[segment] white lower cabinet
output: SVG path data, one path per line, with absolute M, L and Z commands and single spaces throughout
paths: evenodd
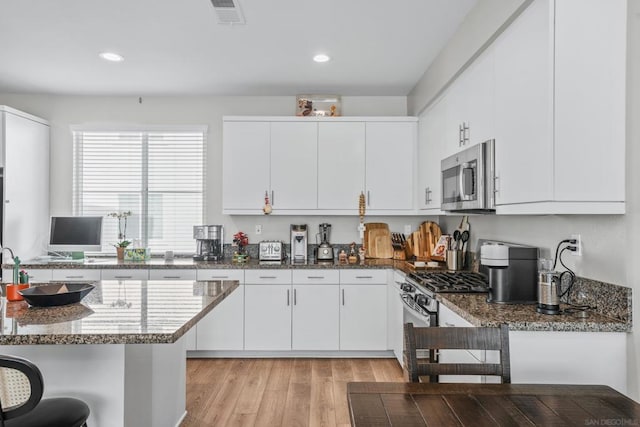
M 194 269 L 151 269 L 149 272 L 149 280 L 196 280 L 196 270 Z
M 147 280 L 149 274 L 148 270 L 144 269 L 106 269 L 101 271 L 101 280 Z
M 335 270 L 299 270 L 293 272 L 292 337 L 291 335 L 292 350 L 339 350 L 339 272 Z
M 340 275 L 340 350 L 387 350 L 387 270 L 341 270 Z
M 210 269 L 205 270 L 197 270 L 197 280 L 239 280 L 239 286 L 226 298 L 202 319 L 198 323 L 196 327 L 196 349 L 205 351 L 226 350 L 243 350 L 244 346 L 244 270 Z
M 293 350 L 339 350 L 339 284 L 302 285 L 294 285 L 293 290 L 292 332 L 291 345 Z
M 483 363 L 486 357 L 485 351 L 475 350 L 439 350 L 439 363 Z M 438 319 L 440 327 L 472 327 L 473 325 L 445 306 L 441 303 L 438 310 Z M 439 381 L 449 383 L 474 383 L 487 382 L 484 376 L 463 375 L 439 375 Z
M 399 290 L 400 284 L 404 282 L 404 274 L 393 272 L 393 280 L 387 285 L 387 348 L 393 350 L 395 356 L 401 366 L 403 365 L 404 333 L 403 303 L 399 295 Z
M 48 269 L 25 269 L 29 276 L 29 283 L 44 283 L 52 281 L 52 270 Z M 13 269 L 2 269 L 2 278 L 4 283 L 11 283 L 13 280 Z
M 245 329 L 244 346 L 245 350 L 291 350 L 291 309 L 292 301 L 291 270 L 245 270 Z
M 97 281 L 101 280 L 101 270 L 97 269 L 53 269 L 52 274 L 51 281 Z
M 253 284 L 245 284 L 245 350 L 291 350 L 291 285 Z

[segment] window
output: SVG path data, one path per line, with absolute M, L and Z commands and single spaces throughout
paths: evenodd
M 74 150 L 73 205 L 73 215 L 104 215 L 102 252 L 115 252 L 113 245 L 118 241 L 118 219 L 106 216 L 111 212 L 131 211 L 132 215 L 127 220 L 126 239 L 131 241 L 138 239 L 153 252 L 172 250 L 178 253 L 194 253 L 193 225 L 203 224 L 204 211 L 205 143 L 206 127 L 197 129 L 129 131 L 100 131 L 78 128 L 73 129 Z

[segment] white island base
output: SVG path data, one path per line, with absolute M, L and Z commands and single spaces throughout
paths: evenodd
M 31 361 L 41 370 L 44 381 L 44 398 L 60 396 L 75 397 L 85 401 L 92 411 L 87 424 L 92 427 L 171 427 L 178 426 L 186 414 L 186 358 L 185 341 L 183 337 L 171 344 L 102 344 L 60 345 L 21 345 L 0 347 L 1 353 L 23 357 Z

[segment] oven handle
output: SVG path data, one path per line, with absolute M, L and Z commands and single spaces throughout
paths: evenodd
M 416 311 L 416 309 L 407 302 L 403 297 L 404 293 L 399 293 L 399 295 L 401 299 L 405 306 L 409 308 L 412 312 L 421 317 L 429 319 L 431 315 L 435 315 L 436 313 L 431 312 L 422 308 L 419 308 L 427 313 L 429 313 L 425 315 L 424 313 Z

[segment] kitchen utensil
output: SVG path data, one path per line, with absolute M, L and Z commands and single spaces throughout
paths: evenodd
M 460 240 L 462 243 L 462 247 L 460 248 L 462 252 L 462 267 L 463 269 L 466 265 L 466 257 L 467 257 L 466 253 L 467 243 L 468 242 L 470 237 L 470 232 L 467 230 L 465 230 L 461 233 Z
M 367 223 L 365 224 L 364 245 L 366 249 L 366 258 L 384 258 L 386 259 L 393 258 L 394 253 L 391 241 L 391 234 L 387 223 Z
M 460 248 L 458 248 L 461 237 L 461 231 L 458 229 L 453 232 L 453 248 L 452 246 L 451 250 L 457 250 Z

